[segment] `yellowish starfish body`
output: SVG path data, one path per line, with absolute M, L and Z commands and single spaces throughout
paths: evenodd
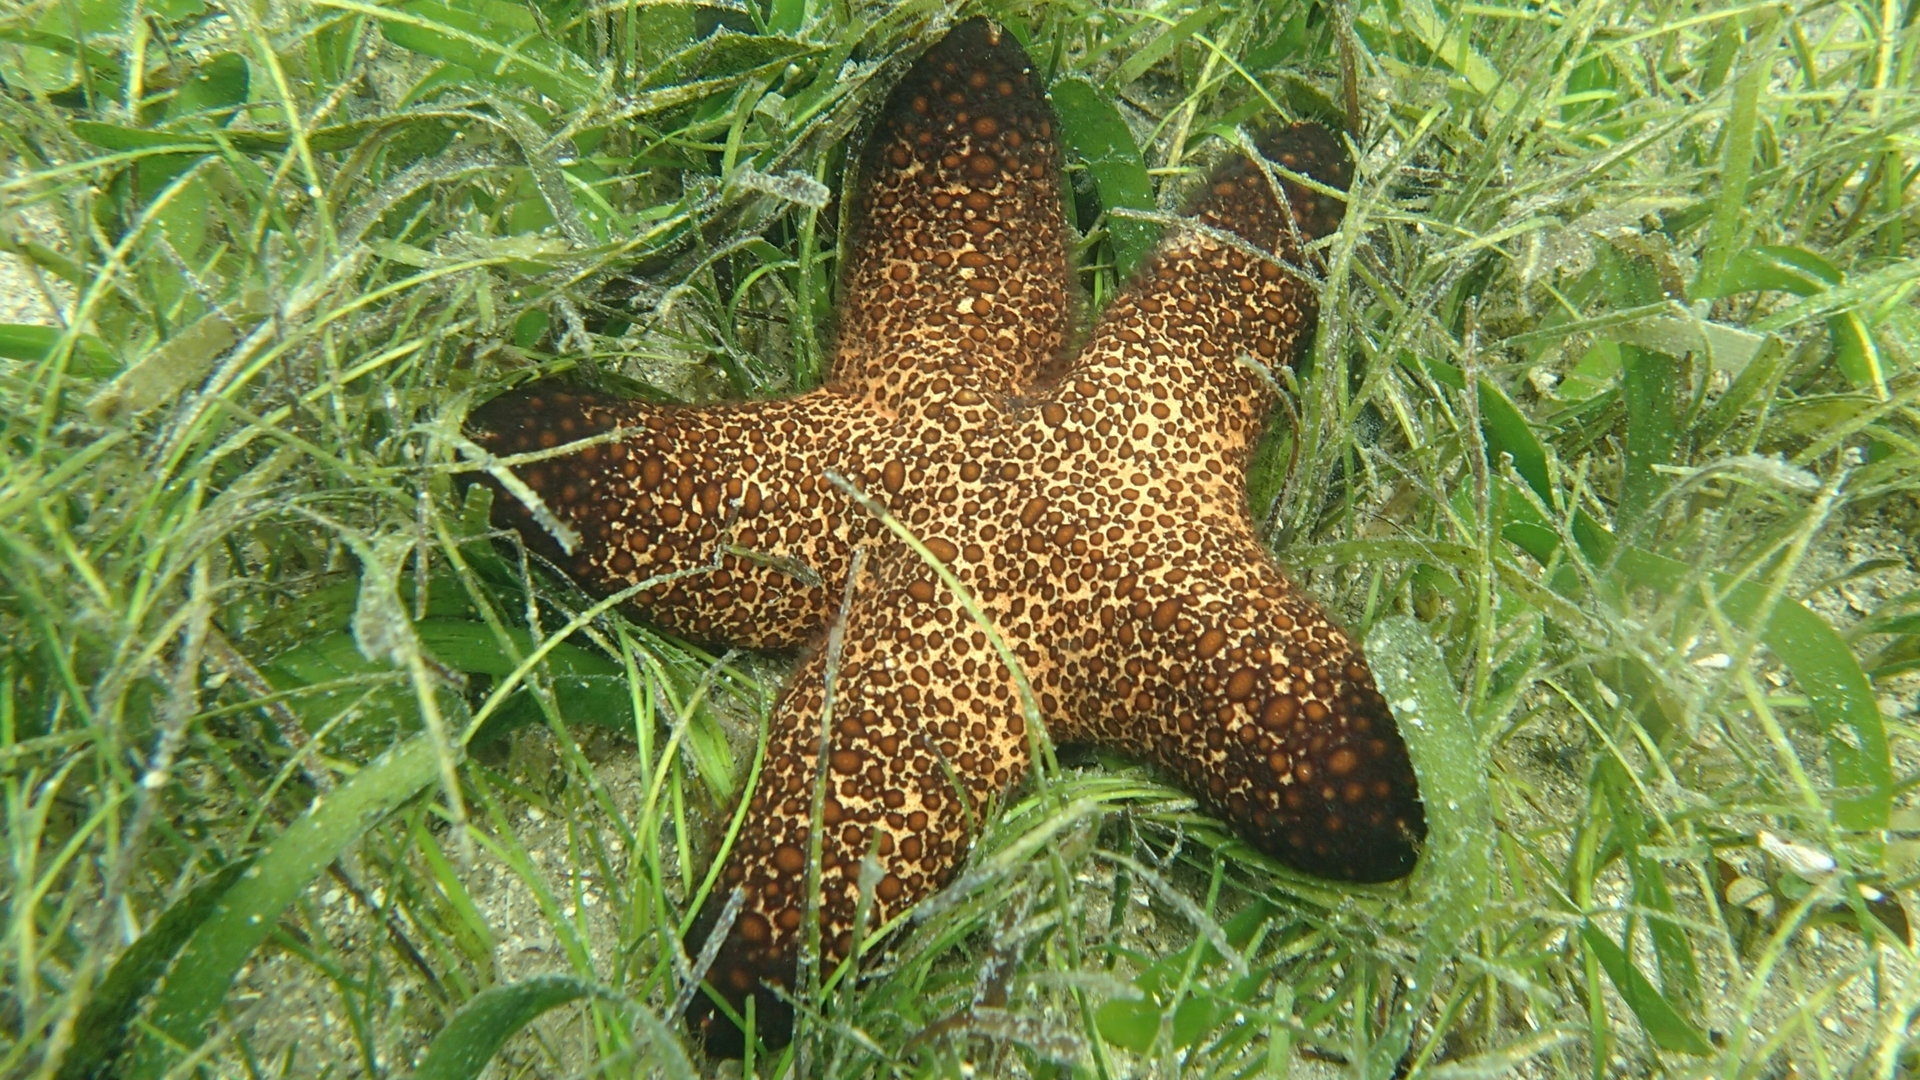
M 781 1041 L 791 1016 L 767 986 L 791 987 L 804 910 L 812 805 L 829 673 L 835 694 L 826 746 L 820 910 L 829 961 L 851 949 L 861 860 L 873 851 L 881 872 L 871 898 L 875 926 L 947 883 L 970 846 L 969 816 L 1027 773 L 1030 745 L 1014 675 L 983 627 L 923 559 L 828 477 L 836 473 L 885 505 L 958 580 L 1017 658 L 1053 740 L 1107 744 L 1165 767 L 1260 850 L 1311 873 L 1369 882 L 1407 874 L 1426 828 L 1406 750 L 1357 646 L 1278 570 L 1256 537 L 1245 506 L 1245 472 L 1270 399 L 1260 367 L 1289 363 L 1311 338 L 1318 298 L 1303 265 L 1305 243 L 1337 229 L 1342 203 L 1239 157 L 1217 170 L 1183 226 L 1106 312 L 1077 356 L 1063 357 L 1071 309 L 1055 120 L 1019 46 L 983 19 L 960 24 L 915 65 L 892 95 L 863 154 L 832 381 L 802 397 L 705 407 L 667 407 L 532 389 L 494 399 L 472 417 L 477 439 L 499 454 L 553 447 L 623 426 L 629 435 L 522 469 L 519 475 L 581 540 L 564 554 L 523 504 L 501 492 L 495 512 L 587 586 L 605 593 L 668 571 L 718 566 L 639 596 L 645 617 L 696 639 L 767 648 L 815 643 L 847 595 L 843 649 L 831 674 L 824 650 L 805 660 L 773 714 L 766 768 L 714 899 L 689 942 L 697 948 L 732 888 L 745 892 L 709 980 L 734 1008 L 755 993 L 761 1034 Z M 1344 189 L 1351 171 L 1342 147 L 1321 128 L 1298 124 L 1262 141 L 1262 153 L 1290 171 Z M 704 997 L 690 1013 L 716 1053 L 739 1053 L 739 1033 Z M 858 547 L 870 552 L 858 581 L 847 580 Z

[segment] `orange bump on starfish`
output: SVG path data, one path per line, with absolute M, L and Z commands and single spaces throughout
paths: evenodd
M 1076 356 L 1062 356 L 1071 308 L 1055 119 L 1018 44 L 979 18 L 959 25 L 917 62 L 893 92 L 861 159 L 833 373 L 828 384 L 799 398 L 676 408 L 536 388 L 497 397 L 470 419 L 477 441 L 501 455 L 557 446 L 622 427 L 622 436 L 517 471 L 580 542 L 566 553 L 511 494 L 496 491 L 495 514 L 591 589 L 606 593 L 668 571 L 715 568 L 640 594 L 635 605 L 648 620 L 697 639 L 766 648 L 812 643 L 849 592 L 826 760 L 820 911 L 823 948 L 831 962 L 852 949 L 860 861 L 872 850 L 881 867 L 871 906 L 875 926 L 948 883 L 969 848 L 969 813 L 1026 775 L 1029 744 L 1012 674 L 977 623 L 921 559 L 828 481 L 832 470 L 886 504 L 971 593 L 1020 662 L 1053 739 L 1108 744 L 1166 768 L 1259 850 L 1310 873 L 1359 881 L 1391 880 L 1411 870 L 1426 827 L 1406 749 L 1357 645 L 1279 571 L 1257 538 L 1246 509 L 1245 469 L 1270 407 L 1265 368 L 1292 362 L 1312 336 L 1318 305 L 1302 244 L 1337 230 L 1344 203 L 1238 159 L 1223 164 L 1145 271 L 1112 304 Z M 714 898 L 688 941 L 697 950 L 734 887 L 745 899 L 710 972 L 711 990 L 737 1009 L 753 994 L 762 1037 L 785 1040 L 792 1014 L 769 987 L 791 988 L 807 897 L 803 893 L 828 661 L 819 651 L 804 662 L 773 714 L 766 766 Z M 1318 126 L 1293 125 L 1261 141 L 1261 154 L 1291 171 L 1344 190 L 1352 168 L 1340 143 Z M 740 1034 L 703 994 L 688 1014 L 714 1053 L 740 1053 Z M 858 581 L 847 581 L 857 547 L 870 552 Z

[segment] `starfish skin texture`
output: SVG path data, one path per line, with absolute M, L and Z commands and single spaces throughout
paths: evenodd
M 1147 267 L 1111 305 L 1078 353 L 1066 354 L 1071 309 L 1055 118 L 1018 44 L 979 18 L 957 26 L 910 69 L 882 111 L 860 159 L 833 376 L 824 387 L 792 399 L 697 407 L 663 406 L 534 388 L 494 398 L 469 419 L 477 442 L 498 455 L 552 448 L 618 429 L 618 437 L 516 471 L 581 541 L 566 554 L 517 499 L 496 491 L 495 519 L 603 595 L 669 571 L 702 571 L 640 594 L 634 608 L 653 623 L 700 640 L 772 649 L 817 642 L 846 600 L 838 665 L 817 648 L 802 663 L 771 717 L 765 768 L 715 893 L 687 940 L 697 952 L 734 888 L 745 896 L 688 1019 L 715 1055 L 739 1055 L 743 1036 L 715 1005 L 756 999 L 757 1033 L 775 1046 L 789 1038 L 792 1011 L 772 989 L 793 990 L 828 678 L 834 698 L 826 738 L 820 910 L 823 959 L 836 964 L 852 949 L 861 859 L 877 858 L 870 925 L 880 925 L 949 882 L 970 848 L 972 818 L 1027 774 L 1030 743 L 1013 675 L 980 626 L 924 560 L 827 479 L 830 469 L 888 507 L 957 578 L 1019 660 L 1053 741 L 1105 744 L 1166 769 L 1260 852 L 1312 874 L 1371 883 L 1407 874 L 1426 830 L 1407 752 L 1358 646 L 1277 568 L 1256 535 L 1245 502 L 1246 467 L 1270 409 L 1269 370 L 1294 361 L 1311 338 L 1319 307 L 1304 245 L 1337 229 L 1345 204 L 1239 156 L 1221 165 Z M 1324 129 L 1302 123 L 1259 140 L 1266 159 L 1339 190 L 1352 180 L 1346 151 Z

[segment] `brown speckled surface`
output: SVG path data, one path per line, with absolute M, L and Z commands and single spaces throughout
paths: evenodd
M 831 961 L 850 947 L 860 859 L 872 848 L 881 864 L 872 917 L 882 922 L 947 883 L 967 852 L 969 814 L 1026 774 L 1029 744 L 1011 676 L 980 629 L 925 563 L 828 483 L 830 468 L 884 501 L 963 582 L 1019 657 L 1054 740 L 1111 744 L 1169 769 L 1258 849 L 1309 872 L 1369 882 L 1409 872 L 1425 826 L 1407 753 L 1356 645 L 1277 569 L 1256 538 L 1245 506 L 1245 472 L 1271 393 L 1252 366 L 1290 363 L 1311 338 L 1318 300 L 1305 276 L 1224 241 L 1210 227 L 1297 264 L 1300 243 L 1337 228 L 1341 203 L 1285 182 L 1289 218 L 1260 169 L 1240 158 L 1216 171 L 1191 211 L 1203 228 L 1178 229 L 1055 378 L 1035 383 L 1068 334 L 1067 266 L 1053 119 L 1014 40 L 976 19 L 952 30 L 897 87 L 864 154 L 833 381 L 800 398 L 700 408 L 665 407 L 532 389 L 489 401 L 470 421 L 479 442 L 502 455 L 555 446 L 621 425 L 627 437 L 519 470 L 584 543 L 565 557 L 511 496 L 496 492 L 496 515 L 592 588 L 607 592 L 661 572 L 719 562 L 719 568 L 644 595 L 637 607 L 656 623 L 704 640 L 770 648 L 814 642 L 839 604 L 855 545 L 871 551 L 851 598 L 828 751 L 823 844 L 823 940 Z M 802 915 L 810 803 L 827 671 L 818 651 L 801 668 L 775 712 L 766 770 L 722 879 L 747 897 L 709 980 L 736 1005 L 765 980 L 790 986 Z M 1269 159 L 1343 189 L 1351 178 L 1345 153 L 1323 129 L 1297 124 L 1261 141 Z M 739 1035 L 702 999 L 689 1016 L 716 1053 L 739 1053 Z M 757 1008 L 762 1035 L 782 1040 L 791 1018 L 762 987 Z M 717 896 L 688 941 L 696 952 L 721 903 Z M 819 576 L 815 585 L 789 573 L 797 561 Z

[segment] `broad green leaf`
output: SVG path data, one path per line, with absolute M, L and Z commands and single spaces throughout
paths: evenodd
M 1588 119 L 1611 111 L 1619 102 L 1620 73 L 1608 55 L 1598 54 L 1577 65 L 1569 75 L 1566 85 L 1566 94 L 1559 100 L 1562 120 L 1575 121 Z
M 1671 482 L 1658 468 L 1672 464 L 1678 442 L 1681 401 L 1679 394 L 1686 381 L 1684 363 L 1670 354 L 1622 344 L 1620 389 L 1627 413 L 1620 492 L 1615 520 L 1640 523 Z
M 545 309 L 534 308 L 524 312 L 516 319 L 512 332 L 513 343 L 519 348 L 530 349 L 536 346 L 546 336 L 551 324 L 551 316 Z
M 1461 938 L 1479 917 L 1492 887 L 1491 853 L 1495 837 L 1487 781 L 1488 763 L 1475 725 L 1462 708 L 1459 694 L 1442 655 L 1425 626 L 1409 616 L 1397 615 L 1381 620 L 1366 637 L 1366 654 L 1406 742 L 1417 776 L 1430 834 L 1410 886 L 1426 911 L 1424 938 L 1409 983 L 1408 997 L 1381 1038 L 1369 1048 L 1363 1074 L 1369 1077 L 1391 1077 L 1410 1043 L 1414 1017 L 1422 1013 L 1442 964 L 1455 956 Z
M 1745 233 L 1741 220 L 1748 198 L 1755 152 L 1755 134 L 1759 97 L 1772 68 L 1773 56 L 1766 54 L 1753 58 L 1734 85 L 1731 103 L 1720 133 L 1722 152 L 1719 193 L 1712 210 L 1708 236 L 1696 279 L 1688 292 L 1691 297 L 1715 295 L 1720 286 L 1720 279 Z
M 343 631 L 319 636 L 279 655 L 261 669 L 274 689 L 287 693 L 286 703 L 309 733 L 317 733 L 332 723 L 327 746 L 331 754 L 357 758 L 376 752 L 419 730 L 417 708 L 411 688 L 402 684 L 402 676 L 388 665 L 362 657 L 350 634 Z
M 1738 327 L 1689 315 L 1660 314 L 1647 316 L 1611 327 L 1603 332 L 1618 343 L 1672 356 L 1683 356 L 1690 353 L 1708 357 L 1715 369 L 1733 374 L 1743 371 L 1768 343 L 1779 340 L 1773 335 L 1754 334 Z
M 249 87 L 249 67 L 244 57 L 233 53 L 224 53 L 198 66 L 176 90 L 167 110 L 169 122 L 193 118 L 207 112 L 232 109 L 247 102 Z M 231 121 L 233 112 L 219 117 L 219 123 L 223 126 Z
M 1258 73 L 1277 66 L 1301 53 L 1307 46 L 1310 34 L 1307 13 L 1303 9 L 1278 26 L 1266 42 L 1249 50 L 1242 59 L 1242 66 L 1251 72 Z
M 1828 322 L 1837 366 L 1855 388 L 1865 390 L 1872 389 L 1880 401 L 1888 400 L 1889 392 L 1886 386 L 1886 369 L 1878 346 L 1870 330 L 1856 310 L 1850 310 L 1828 318 Z
M 1483 426 L 1486 431 L 1490 450 L 1496 445 L 1511 457 L 1515 471 L 1535 488 L 1544 488 L 1548 481 L 1548 466 L 1544 448 L 1533 435 L 1527 420 L 1510 398 L 1490 379 L 1484 377 L 1479 381 L 1478 402 Z
M 69 59 L 84 56 L 88 65 L 103 82 L 114 84 L 123 81 L 126 75 L 115 54 L 90 44 L 82 50 L 69 36 L 49 30 L 45 26 L 33 27 L 13 24 L 0 26 L 0 41 L 27 47 L 35 51 L 59 55 Z M 47 74 L 58 72 L 65 81 L 56 86 L 39 84 L 44 91 L 51 92 L 72 84 L 77 76 L 77 67 L 72 66 L 56 69 L 37 59 L 34 63 L 46 65 Z
M 419 640 L 441 661 L 460 670 L 500 677 L 510 674 L 517 665 L 499 646 L 490 629 L 483 623 L 460 620 L 423 620 L 415 625 Z M 560 643 L 548 653 L 545 661 L 554 676 L 620 676 L 623 670 L 619 664 L 601 655 L 575 645 Z M 522 656 L 533 651 L 535 642 L 531 634 L 519 628 L 510 628 L 507 633 Z
M 1674 916 L 1678 912 L 1667 886 L 1663 866 L 1640 850 L 1646 841 L 1644 818 L 1623 766 L 1617 758 L 1604 757 L 1594 773 L 1606 797 L 1623 860 L 1633 879 L 1633 901 L 1643 911 Z M 1650 916 L 1646 920 L 1660 969 L 1664 994 L 1690 1019 L 1696 1015 L 1701 996 L 1701 982 L 1692 944 L 1683 929 L 1672 919 Z
M 50 356 L 65 332 L 60 327 L 29 324 L 0 324 L 0 357 L 31 362 L 40 362 Z M 87 378 L 98 378 L 118 370 L 119 364 L 105 342 L 90 334 L 78 334 L 74 344 L 73 359 L 68 368 L 70 373 Z
M 1806 298 L 1845 286 L 1845 274 L 1822 256 L 1797 246 L 1764 245 L 1747 248 L 1731 259 L 1726 272 L 1719 277 L 1713 296 L 1717 298 L 1755 290 L 1786 291 Z M 1886 369 L 1871 330 L 1856 308 L 1831 314 L 1827 320 L 1836 363 L 1855 388 L 1874 391 L 1880 400 L 1887 400 Z
M 69 50 L 54 50 L 41 47 L 36 44 L 0 49 L 0 79 L 23 90 L 50 96 L 69 89 L 78 83 L 81 69 Z
M 227 865 L 168 908 L 139 939 L 122 954 L 93 993 L 75 1023 L 75 1031 L 87 1033 L 85 1038 L 77 1040 L 62 1061 L 57 1080 L 93 1080 L 126 1048 L 129 1027 L 147 993 L 162 976 L 176 954 L 215 909 L 215 905 L 250 865 L 249 859 Z
M 206 136 L 192 134 L 132 128 L 89 120 L 74 120 L 70 126 L 74 134 L 88 142 L 109 150 L 128 151 L 151 149 L 164 149 L 188 152 L 207 152 L 215 149 L 215 144 Z
M 1188 41 L 1226 11 L 1224 7 L 1211 4 L 1203 4 L 1171 25 L 1156 24 L 1158 31 L 1132 51 L 1113 76 L 1114 85 L 1124 86 L 1138 79 L 1180 45 Z
M 1685 1004 L 1697 1004 L 1701 998 L 1701 980 L 1693 943 L 1685 930 L 1672 919 L 1650 918 L 1648 924 L 1659 965 L 1665 993 Z M 1641 855 L 1634 861 L 1635 899 L 1646 908 L 1670 916 L 1678 916 L 1677 908 L 1667 885 L 1664 870 L 1657 860 Z
M 536 1017 L 556 1007 L 590 996 L 610 996 L 607 991 L 591 983 L 566 975 L 545 975 L 485 990 L 467 1002 L 435 1038 L 421 1064 L 412 1073 L 413 1080 L 468 1080 L 481 1074 L 503 1044 Z
M 1548 483 L 1548 470 L 1545 449 L 1532 432 L 1530 424 L 1511 399 L 1492 379 L 1483 376 L 1479 379 L 1477 401 L 1489 453 L 1494 456 L 1504 452 L 1512 458 L 1516 470 L 1534 489 L 1544 491 Z M 1465 391 L 1465 373 L 1459 368 L 1442 360 L 1427 360 L 1424 365 L 1435 381 L 1456 391 Z
M 1709 447 L 1736 424 L 1756 397 L 1776 382 L 1790 363 L 1791 354 L 1782 338 L 1769 333 L 1760 348 L 1733 379 L 1727 390 L 1710 406 L 1703 411 L 1693 428 L 1693 439 L 1695 447 Z
M 1181 1049 L 1191 1048 L 1216 1029 L 1227 1014 L 1228 1005 L 1209 996 L 1187 996 L 1175 1010 L 1172 1027 L 1172 1040 L 1175 1047 Z
M 374 824 L 431 785 L 437 773 L 439 756 L 429 735 L 422 733 L 372 762 L 313 806 L 259 853 L 253 866 L 221 897 L 211 917 L 195 933 L 157 995 L 148 1021 L 155 1032 L 139 1044 L 126 1075 L 139 1080 L 159 1080 L 176 1057 L 168 1042 L 190 1049 L 201 1044 L 237 973 L 278 922 L 283 912 L 323 869 Z
M 1366 650 L 1377 679 L 1410 749 L 1430 830 L 1426 848 L 1414 880 L 1415 891 L 1437 910 L 1469 906 L 1490 889 L 1491 812 L 1486 783 L 1486 760 L 1474 725 L 1461 708 L 1459 693 L 1427 628 L 1409 616 L 1394 616 L 1380 621 L 1368 635 Z
M 1091 84 L 1077 78 L 1058 81 L 1049 90 L 1069 153 L 1085 162 L 1104 209 L 1154 210 L 1156 205 L 1144 160 L 1117 108 Z M 1160 227 L 1149 221 L 1107 214 L 1107 227 L 1114 247 L 1116 275 L 1124 282 L 1154 249 L 1160 238 Z
M 77 120 L 70 125 L 75 135 L 94 145 L 117 151 L 157 150 L 189 154 L 211 153 L 218 150 L 222 141 L 245 153 L 272 153 L 286 150 L 292 140 L 283 132 L 266 129 L 235 131 L 222 130 L 217 136 L 212 131 L 170 131 L 128 127 L 94 121 Z M 317 152 L 335 152 L 355 147 L 370 133 L 382 127 L 395 126 L 391 120 L 368 120 L 328 126 L 307 132 L 308 147 Z
M 87 37 L 125 33 L 133 6 L 125 0 L 72 0 L 62 13 L 66 18 L 53 17 L 62 28 L 76 28 Z
M 493 0 L 407 0 L 392 7 L 382 22 L 382 34 L 397 45 L 466 70 L 478 78 L 506 90 L 531 90 L 548 97 L 566 113 L 583 108 L 596 95 L 597 77 L 586 61 L 542 35 L 526 8 Z
M 388 664 L 364 658 L 348 631 L 337 631 L 314 638 L 273 658 L 264 672 L 277 689 L 294 692 L 288 702 L 309 729 L 316 730 L 342 708 L 356 703 L 362 690 L 350 684 L 357 679 L 365 687 L 379 687 L 362 707 L 362 715 L 333 737 L 348 749 L 384 744 L 418 729 L 414 696 Z M 632 723 L 630 696 L 621 667 L 598 654 L 565 642 L 555 645 L 546 658 L 559 711 L 569 723 L 585 723 L 627 731 Z M 416 636 L 430 655 L 455 670 L 499 678 L 510 674 L 516 666 L 484 623 L 469 620 L 429 619 L 413 624 Z M 540 711 L 529 690 L 521 690 L 500 707 L 475 738 L 482 742 L 541 719 Z M 512 628 L 508 632 L 521 656 L 533 651 L 535 644 L 530 633 Z M 344 683 L 351 685 L 311 693 L 298 693 L 301 687 Z
M 217 311 L 206 314 L 142 357 L 87 402 L 87 412 L 98 423 L 150 410 L 169 401 L 189 385 L 201 380 L 225 352 L 266 317 L 272 307 L 265 289 L 253 289 Z
M 637 86 L 637 90 L 654 90 L 695 82 L 714 82 L 748 75 L 819 52 L 820 48 L 803 40 L 773 35 L 752 35 L 736 33 L 723 27 L 707 37 L 674 53 L 645 75 Z
M 307 146 L 316 153 L 331 153 L 351 149 L 357 146 L 374 131 L 403 124 L 441 128 L 440 122 L 437 118 L 404 119 L 398 123 L 385 119 L 372 119 L 327 126 L 309 131 L 306 137 Z M 244 153 L 272 153 L 286 150 L 291 144 L 291 138 L 284 132 L 267 129 L 244 131 L 225 131 L 220 137 Z
M 1621 395 L 1628 409 L 1617 520 L 1638 522 L 1669 484 L 1669 479 L 1655 468 L 1671 464 L 1678 440 L 1679 410 L 1686 382 L 1684 363 L 1675 356 L 1633 345 L 1620 346 Z M 1658 303 L 1667 297 L 1660 271 L 1649 256 L 1621 245 L 1598 244 L 1595 253 L 1609 300 L 1615 309 L 1628 309 Z
M 772 0 L 767 23 L 768 29 L 777 34 L 793 34 L 801 29 L 805 21 L 807 4 L 805 0 Z
M 1790 307 L 1759 320 L 1749 328 L 1758 331 L 1778 331 L 1812 319 L 1878 302 L 1920 278 L 1920 256 L 1883 266 L 1869 273 L 1853 277 L 1822 292 L 1811 295 Z
M 1103 1039 L 1119 1047 L 1138 1053 L 1151 1049 L 1159 1030 L 1161 1011 L 1153 1002 L 1145 1000 L 1111 1000 L 1102 1004 L 1096 1012 L 1096 1021 Z
M 342 752 L 370 752 L 418 730 L 419 720 L 413 694 L 391 666 L 365 658 L 345 630 L 319 635 L 275 656 L 262 670 L 276 689 L 290 693 L 287 702 L 309 730 L 317 730 L 350 706 L 359 711 L 335 729 L 330 739 Z M 569 724 L 589 724 L 630 734 L 633 724 L 632 697 L 621 666 L 588 649 L 564 642 L 555 645 L 545 659 L 560 716 Z M 516 665 L 484 623 L 466 619 L 428 619 L 413 624 L 414 632 L 430 656 L 456 670 L 499 678 L 511 674 Z M 719 800 L 731 797 L 739 781 L 731 748 L 717 719 L 703 699 L 687 728 L 685 745 L 699 775 Z M 475 742 L 486 742 L 521 727 L 543 722 L 544 715 L 530 688 L 523 688 L 507 698 L 474 736 Z M 677 694 L 690 694 L 701 676 L 676 667 L 667 669 Z M 522 657 L 537 648 L 532 635 L 517 627 L 507 630 Z
M 1844 274 L 1825 258 L 1804 248 L 1784 245 L 1757 245 L 1743 250 L 1731 259 L 1709 298 L 1718 299 L 1748 291 L 1765 290 L 1785 291 L 1801 296 L 1810 296 L 1844 281 Z
M 1712 1054 L 1712 1045 L 1646 977 L 1630 960 L 1618 944 L 1589 922 L 1582 925 L 1582 939 L 1606 972 L 1608 977 L 1655 1044 L 1667 1050 L 1696 1055 Z
M 1174 955 L 1150 965 L 1132 980 L 1143 996 L 1137 999 L 1120 998 L 1107 1001 L 1096 1012 L 1096 1022 L 1105 1040 L 1139 1053 L 1150 1049 L 1160 1029 L 1160 1023 L 1194 951 L 1198 951 L 1197 971 L 1204 971 L 1219 964 L 1224 957 L 1204 934 Z M 1217 995 L 1204 997 L 1187 996 L 1174 1007 L 1172 1035 L 1175 1048 L 1193 1047 L 1219 1026 L 1229 1008 Z M 1258 899 L 1219 927 L 1228 944 L 1237 949 L 1245 947 L 1278 909 Z M 1262 987 L 1265 977 L 1257 972 L 1237 981 L 1227 990 L 1227 997 L 1244 1004 Z

